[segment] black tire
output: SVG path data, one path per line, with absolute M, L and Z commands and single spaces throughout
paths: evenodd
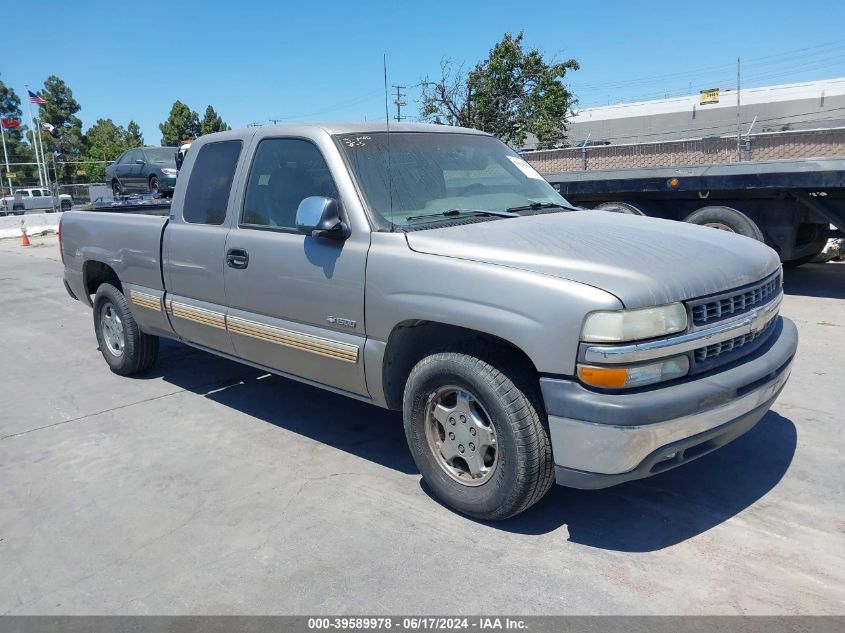
M 112 188 L 112 192 L 114 197 L 118 197 L 123 195 L 123 189 L 118 180 L 117 179 L 113 179 L 111 184 Z
M 724 230 L 745 236 L 765 243 L 765 237 L 756 223 L 745 214 L 733 208 L 722 206 L 708 206 L 697 210 L 685 218 L 685 222 Z
M 159 181 L 157 177 L 153 175 L 149 179 L 149 193 L 160 193 L 160 188 Z
M 148 370 L 156 362 L 159 346 L 159 338 L 140 331 L 130 311 L 125 297 L 119 288 L 110 283 L 104 283 L 99 286 L 95 295 L 93 304 L 94 328 L 101 353 L 112 371 L 117 374 L 127 376 Z M 107 342 L 102 318 L 103 312 L 109 307 L 114 311 L 122 323 L 124 342 L 121 353 L 115 353 Z
M 621 202 L 605 202 L 595 207 L 593 210 L 617 213 L 644 216 L 645 214 L 641 209 L 631 203 Z
M 70 201 L 66 200 L 62 200 L 60 204 L 61 209 L 64 213 L 64 211 L 68 211 L 72 208 L 72 204 Z
M 436 353 L 421 360 L 412 370 L 406 384 L 403 401 L 403 413 L 406 436 L 413 458 L 427 484 L 443 503 L 462 513 L 482 520 L 499 520 L 511 517 L 525 510 L 542 498 L 554 482 L 554 467 L 550 442 L 537 387 L 531 386 L 528 370 L 507 355 L 490 356 L 468 348 L 461 352 Z M 426 413 L 436 393 L 447 385 L 453 385 L 474 395 L 483 407 L 495 432 L 497 460 L 488 479 L 479 484 L 468 485 L 455 480 L 440 463 L 426 435 L 428 420 Z

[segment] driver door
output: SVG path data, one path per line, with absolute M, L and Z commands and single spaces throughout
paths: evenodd
M 247 181 L 237 224 L 228 233 L 225 252 L 237 255 L 225 268 L 225 284 L 228 307 L 227 323 L 237 355 L 258 365 L 357 394 L 367 395 L 363 363 L 364 331 L 364 283 L 369 234 L 359 230 L 343 241 L 306 236 L 296 231 L 295 218 L 299 203 L 308 196 L 340 197 L 320 148 L 305 139 L 268 137 L 259 142 Z

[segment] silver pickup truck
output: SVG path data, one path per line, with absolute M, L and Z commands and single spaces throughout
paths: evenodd
M 145 371 L 156 361 L 159 337 L 167 337 L 292 379 L 402 412 L 409 448 L 423 477 L 444 502 L 461 512 L 481 519 L 503 519 L 519 513 L 541 499 L 553 482 L 579 488 L 599 488 L 664 472 L 710 452 L 750 429 L 768 410 L 786 382 L 798 341 L 795 325 L 779 315 L 782 275 L 777 253 L 759 242 L 723 231 L 657 219 L 574 209 L 518 155 L 494 137 L 472 130 L 428 125 L 364 123 L 257 127 L 203 136 L 186 156 L 168 216 L 75 211 L 64 214 L 60 234 L 67 292 L 93 308 L 95 334 L 106 363 L 119 375 Z
M 22 188 L 15 190 L 13 195 L 0 198 L 0 215 L 23 215 L 26 211 L 41 210 L 48 212 L 53 212 L 58 210 L 65 211 L 70 210 L 74 202 L 69 194 L 54 195 L 51 190 L 42 188 Z

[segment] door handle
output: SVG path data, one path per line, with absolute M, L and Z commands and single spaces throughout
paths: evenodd
M 249 257 L 247 251 L 243 249 L 230 249 L 226 255 L 226 262 L 228 266 L 238 269 L 244 269 L 248 267 Z

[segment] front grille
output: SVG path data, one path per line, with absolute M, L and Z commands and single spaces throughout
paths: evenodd
M 772 319 L 764 328 L 756 332 L 749 333 L 724 341 L 694 350 L 695 361 L 698 365 L 707 361 L 711 361 L 723 355 L 727 355 L 731 352 L 736 351 L 770 332 L 776 320 Z
M 778 293 L 780 286 L 780 274 L 776 273 L 768 278 L 752 286 L 709 299 L 694 302 L 691 307 L 692 321 L 695 326 L 702 326 L 749 311 L 766 303 Z

